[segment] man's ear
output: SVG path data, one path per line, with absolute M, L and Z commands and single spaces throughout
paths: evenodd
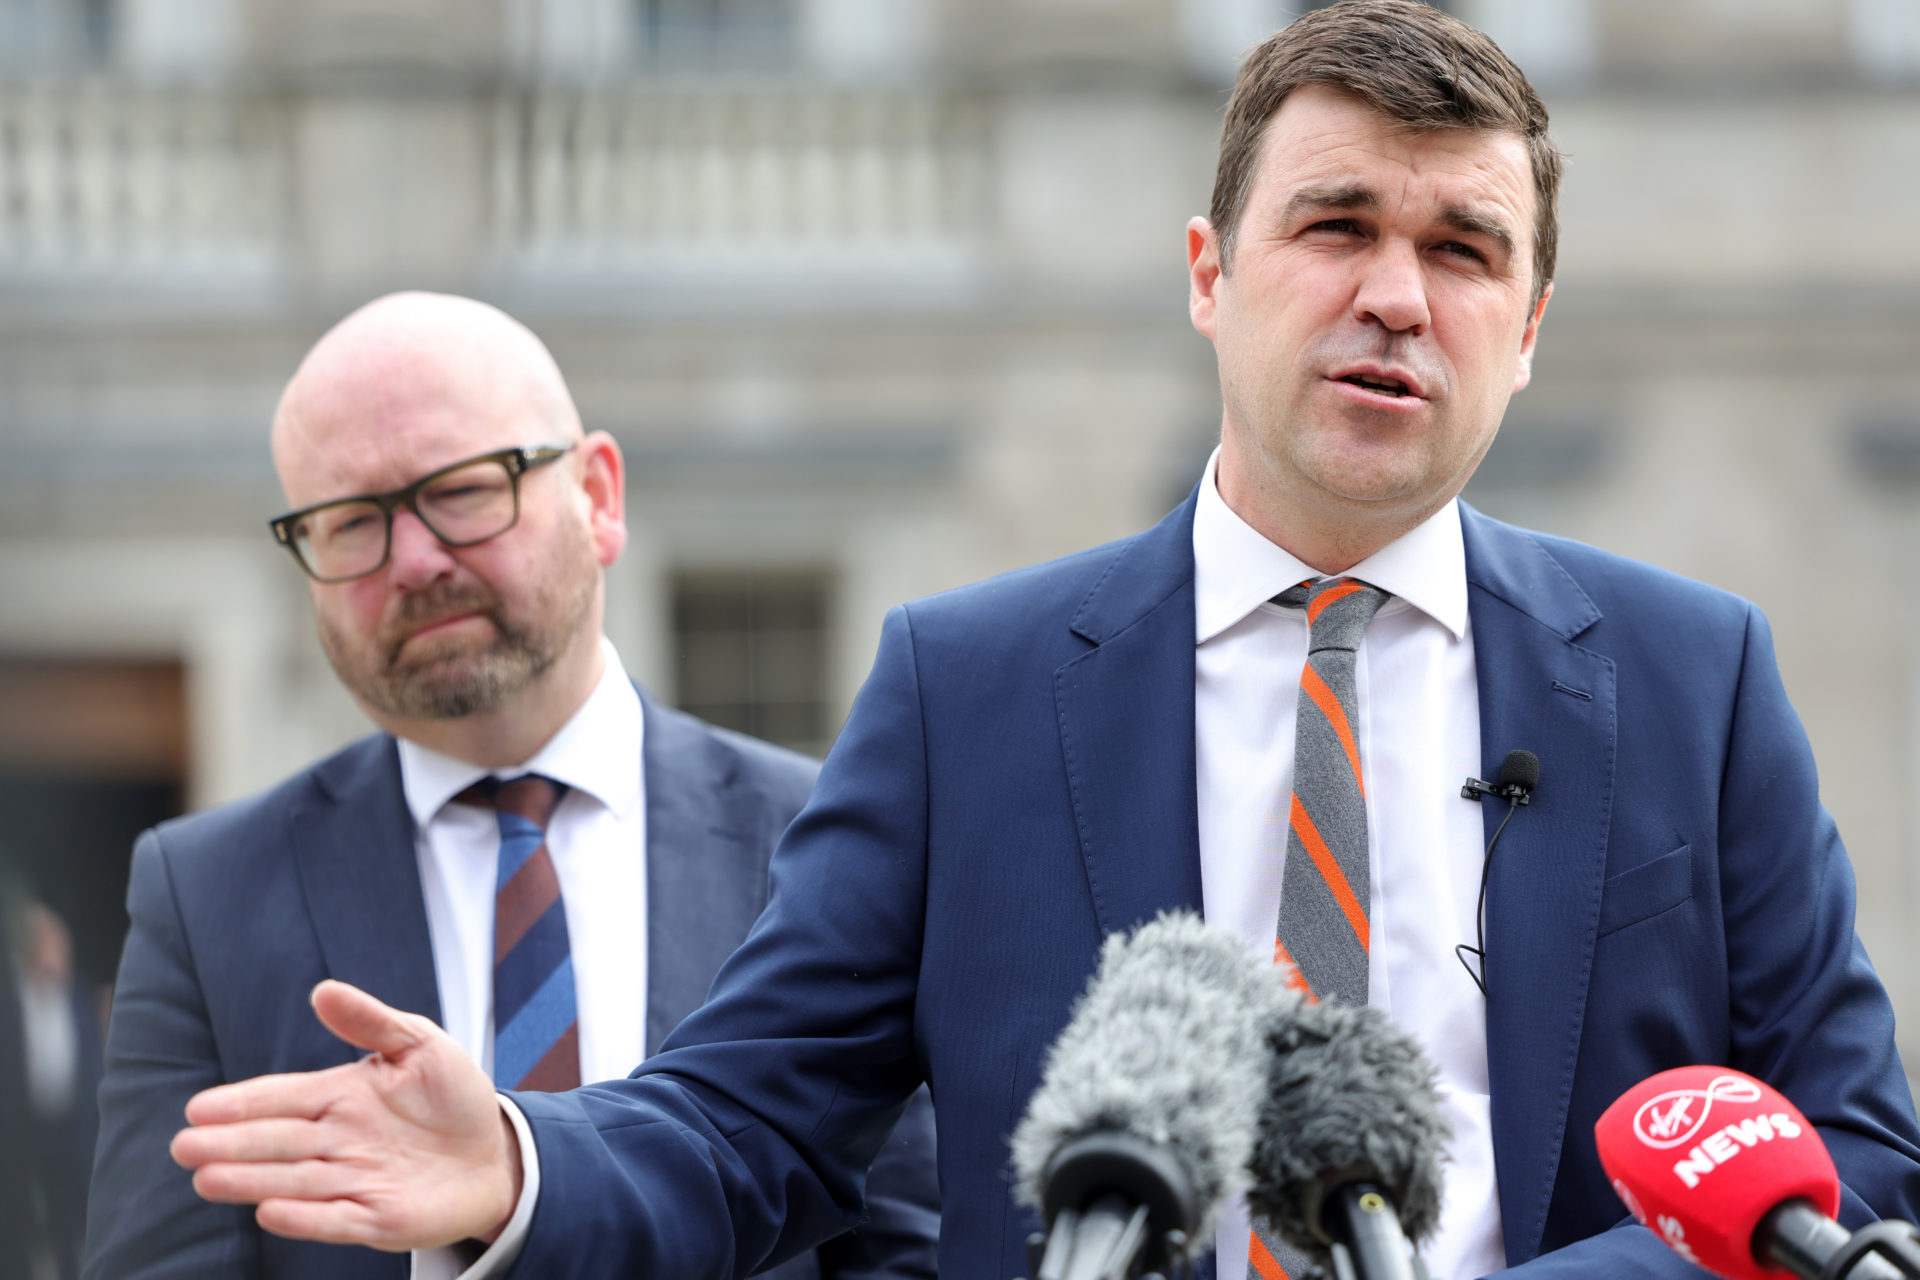
M 1217 293 L 1223 274 L 1220 262 L 1220 247 L 1218 234 L 1206 218 L 1196 216 L 1189 221 L 1186 230 L 1190 280 L 1190 319 L 1197 331 L 1211 339 L 1215 338 Z
M 581 487 L 588 506 L 589 530 L 599 564 L 604 568 L 612 565 L 623 551 L 627 540 L 624 507 L 624 461 L 617 442 L 605 431 L 596 431 L 585 435 L 579 447 L 581 458 Z
M 1514 393 L 1524 389 L 1530 382 L 1533 356 L 1537 340 L 1537 334 L 1553 292 L 1553 284 L 1549 282 L 1534 307 L 1522 336 L 1513 387 Z

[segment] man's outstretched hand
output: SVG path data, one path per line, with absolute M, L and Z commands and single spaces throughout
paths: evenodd
M 398 1251 L 439 1247 L 470 1238 L 491 1242 L 509 1220 L 520 1191 L 522 1174 L 517 1140 L 486 1075 L 428 1018 L 395 1010 L 348 984 L 327 980 L 313 990 L 312 1003 L 323 1026 L 371 1055 L 355 1063 L 313 1073 L 266 1076 L 201 1092 L 185 1108 L 189 1124 L 170 1145 L 175 1161 L 194 1171 L 194 1189 L 209 1201 L 256 1204 L 259 1225 L 278 1235 Z

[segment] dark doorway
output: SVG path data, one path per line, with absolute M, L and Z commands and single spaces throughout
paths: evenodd
M 73 936 L 74 966 L 81 981 L 97 986 L 112 982 L 126 928 L 124 901 L 131 844 L 141 829 L 182 812 L 185 797 L 187 744 L 184 673 L 180 663 L 17 658 L 0 659 L 0 829 L 0 850 L 14 882 L 0 889 L 38 899 L 62 919 Z
M 131 844 L 140 830 L 181 811 L 188 757 L 184 677 L 178 662 L 93 661 L 15 656 L 0 659 L 0 1128 L 18 1135 L 0 1181 L 0 1275 L 29 1274 L 72 1280 L 77 1278 L 97 1120 L 94 1099 L 100 1076 L 104 1009 L 126 930 L 125 900 Z

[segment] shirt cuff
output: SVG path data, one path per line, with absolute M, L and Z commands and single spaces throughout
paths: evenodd
M 411 1253 L 411 1280 L 489 1280 L 504 1275 L 517 1259 L 527 1237 L 541 1182 L 536 1148 L 529 1124 L 520 1109 L 504 1094 L 499 1094 L 498 1103 L 515 1132 L 521 1158 L 523 1187 L 513 1212 L 498 1238 L 475 1259 L 472 1252 L 477 1242 Z

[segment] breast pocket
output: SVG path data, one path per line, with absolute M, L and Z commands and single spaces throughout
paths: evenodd
M 1599 935 L 1604 936 L 1670 910 L 1688 901 L 1692 894 L 1691 855 L 1690 845 L 1683 845 L 1674 851 L 1610 878 L 1604 883 Z

